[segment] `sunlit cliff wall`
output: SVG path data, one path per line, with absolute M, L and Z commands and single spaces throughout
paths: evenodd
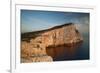
M 42 39 L 41 37 L 42 41 L 42 44 L 43 42 L 46 47 L 51 46 L 55 46 L 67 44 L 65 45 L 70 44 L 72 44 L 82 41 L 83 39 L 79 32 L 76 28 L 74 24 L 64 24 L 66 25 L 62 25 L 58 27 L 54 27 L 51 31 L 48 31 L 42 34 L 41 35 Z
M 70 23 L 62 25 L 59 26 L 56 26 L 52 28 L 37 32 L 37 33 L 35 32 L 30 34 L 26 33 L 23 35 L 23 36 L 26 35 L 27 35 L 27 37 L 25 36 L 25 39 L 29 38 L 28 39 L 28 42 L 24 40 L 23 42 L 24 37 L 23 39 L 22 37 L 21 46 L 21 58 L 22 58 L 26 59 L 25 58 L 32 62 L 48 61 L 53 61 L 52 57 L 48 56 L 46 52 L 46 48 L 50 46 L 55 46 L 53 47 L 61 45 L 67 45 L 77 43 L 82 41 L 83 39 L 79 32 L 76 28 L 74 24 Z M 36 34 L 40 34 L 34 38 L 31 37 L 30 39 L 30 35 L 33 36 L 31 35 L 35 33 Z M 21 61 L 24 62 L 26 61 Z

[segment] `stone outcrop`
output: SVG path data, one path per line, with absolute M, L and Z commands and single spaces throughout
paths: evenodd
M 68 45 L 66 44 L 72 44 L 82 41 L 83 39 L 79 32 L 76 28 L 74 24 L 70 23 L 69 24 L 65 24 L 60 26 L 57 26 L 47 30 L 47 31 L 41 34 L 41 36 L 38 36 L 41 37 L 41 42 L 46 46 L 44 47 L 53 46 L 64 45 L 64 44 Z M 37 37 L 34 39 L 38 40 L 38 37 Z
M 21 54 L 22 62 L 28 62 L 26 61 L 33 62 L 39 62 L 43 61 L 41 62 L 46 61 L 53 61 L 52 57 L 48 56 L 46 52 L 46 48 L 51 46 L 56 47 L 54 46 L 65 45 L 71 45 L 75 43 L 81 42 L 83 39 L 79 32 L 75 26 L 74 24 L 70 23 L 62 25 L 59 26 L 56 26 L 52 28 L 40 31 L 33 32 L 29 33 L 26 33 L 22 34 L 23 38 L 22 36 L 21 47 Z M 25 40 L 28 39 L 28 42 Z M 35 38 L 34 36 L 35 34 Z M 26 59 L 28 60 L 25 60 Z
M 44 56 L 40 55 L 42 56 L 38 56 L 27 58 L 21 58 L 21 63 L 26 63 L 39 62 L 49 62 L 53 61 L 52 57 L 47 55 Z
M 46 62 L 53 61 L 52 57 L 47 55 L 45 47 L 43 47 L 43 45 L 37 41 L 38 42 L 34 41 L 33 43 L 33 41 L 29 43 L 24 41 L 22 41 L 21 44 L 21 62 L 24 63 L 38 62 L 44 62 L 48 61 Z

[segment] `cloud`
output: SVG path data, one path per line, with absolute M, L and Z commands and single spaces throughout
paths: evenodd
M 89 17 L 87 16 L 83 16 L 85 17 L 80 17 L 78 21 L 76 21 L 76 24 L 75 24 L 78 30 L 82 33 L 89 33 L 89 28 L 90 24 L 89 21 Z

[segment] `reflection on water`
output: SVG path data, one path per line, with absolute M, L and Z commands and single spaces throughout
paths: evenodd
M 52 57 L 54 61 L 58 61 L 71 60 L 84 60 L 89 59 L 89 45 L 87 41 L 83 41 L 85 42 L 78 43 L 74 45 L 70 46 L 62 45 L 63 46 L 53 47 L 50 48 L 50 47 L 46 49 L 47 54 Z

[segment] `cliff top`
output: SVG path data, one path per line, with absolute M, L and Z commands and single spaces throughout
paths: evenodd
M 60 28 L 71 25 L 74 25 L 74 23 L 66 23 L 61 25 L 55 26 L 53 27 L 48 29 L 36 31 L 23 33 L 21 35 L 22 38 L 34 38 L 42 33 L 52 30 Z
M 35 33 L 36 33 L 48 31 L 55 29 L 61 28 L 65 26 L 74 25 L 74 23 L 66 23 L 61 25 L 55 26 L 53 27 L 48 29 L 36 31 L 29 32 L 23 33 L 21 34 L 27 34 L 30 33 L 28 34 Z

